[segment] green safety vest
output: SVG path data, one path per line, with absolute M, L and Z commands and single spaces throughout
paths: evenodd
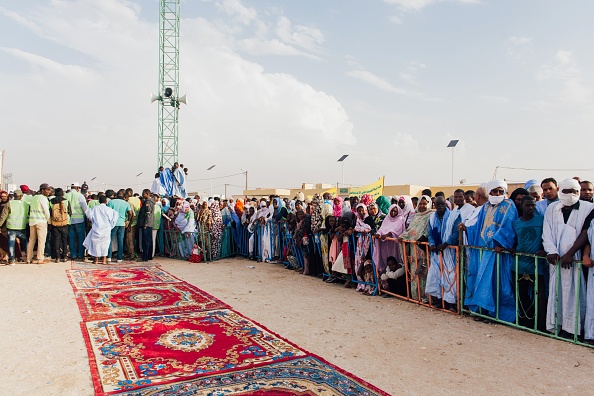
M 154 224 L 153 229 L 157 230 L 158 229 L 160 228 L 162 211 L 161 207 L 157 205 L 155 205 L 154 210 Z
M 79 202 L 79 197 L 83 194 L 81 194 L 76 191 L 71 191 L 63 196 L 70 204 L 71 209 L 72 213 L 70 218 L 75 219 L 80 219 L 84 218 L 84 212 L 82 207 Z
M 30 208 L 29 221 L 30 225 L 32 221 L 34 224 L 41 223 L 47 223 L 46 215 L 42 205 L 43 200 L 47 201 L 47 197 L 41 194 L 38 194 L 33 197 L 30 203 Z M 49 209 L 49 203 L 48 206 Z
M 13 200 L 9 202 L 10 208 L 10 213 L 7 219 L 7 229 L 14 230 L 23 230 L 25 229 L 29 219 L 29 204 L 21 200 Z

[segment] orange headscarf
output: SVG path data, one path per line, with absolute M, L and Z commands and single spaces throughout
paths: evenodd
M 243 200 L 237 199 L 234 207 L 235 211 L 235 212 L 239 218 L 241 218 L 243 214 L 244 208 Z

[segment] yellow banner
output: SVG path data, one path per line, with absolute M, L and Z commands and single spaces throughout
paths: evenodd
M 324 193 L 330 193 L 334 198 L 337 194 L 337 190 L 336 187 L 334 187 L 330 189 L 324 191 Z
M 379 180 L 371 184 L 361 187 L 356 187 L 351 188 L 349 192 L 349 196 L 357 196 L 361 197 L 364 194 L 370 194 L 375 201 L 379 196 L 383 195 L 384 185 L 384 175 Z

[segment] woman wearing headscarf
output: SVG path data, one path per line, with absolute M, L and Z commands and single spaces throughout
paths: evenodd
M 378 207 L 379 211 L 385 215 L 389 215 L 390 200 L 385 196 L 379 196 L 375 201 Z
M 329 218 L 334 217 L 333 214 L 334 210 L 333 206 L 332 201 L 323 201 L 321 211 L 322 224 L 319 233 L 319 241 L 321 260 L 323 271 L 325 275 L 330 276 L 331 272 L 329 260 L 329 250 L 331 238 L 329 234 L 330 230 L 328 228 L 329 225 L 328 220 Z
M 196 227 L 195 222 L 195 216 L 193 211 L 191 210 L 190 203 L 184 200 L 180 200 L 178 203 L 178 212 L 175 218 L 175 225 L 180 232 L 180 237 L 178 241 L 179 251 L 180 255 L 186 259 L 188 259 L 192 253 L 194 242 L 194 238 L 193 238 Z
M 356 206 L 357 214 L 354 231 L 360 234 L 356 237 L 355 264 L 355 274 L 359 282 L 364 282 L 363 263 L 368 258 L 371 236 L 377 230 L 373 219 L 369 216 L 366 205 L 361 203 Z M 357 291 L 366 292 L 366 286 L 360 283 L 357 286 Z
M 322 215 L 322 206 L 323 202 L 322 198 L 319 194 L 315 194 L 310 203 L 310 234 L 312 238 L 310 241 L 313 242 L 308 246 L 309 256 L 309 275 L 316 276 L 322 273 L 323 264 L 322 263 L 322 257 L 320 252 L 313 244 L 315 243 L 319 248 L 321 243 L 320 237 L 320 233 L 323 227 L 324 219 Z
M 431 213 L 433 212 L 431 199 L 428 195 L 423 195 L 418 202 L 415 216 L 406 230 L 400 235 L 400 239 L 406 241 L 415 241 L 416 244 L 410 243 L 406 243 L 406 251 L 404 252 L 407 256 L 407 260 L 410 270 L 410 290 L 411 298 L 418 301 L 425 298 L 425 287 L 427 271 L 427 245 L 418 243 L 428 242 L 428 226 Z
M 196 213 L 196 219 L 199 236 L 204 254 L 205 259 L 208 252 L 209 256 L 212 258 L 210 242 L 210 229 L 213 222 L 212 213 L 208 207 L 208 202 L 205 201 L 199 204 L 199 209 Z
M 375 264 L 380 275 L 386 272 L 387 262 L 389 257 L 393 257 L 400 261 L 400 247 L 398 242 L 394 240 L 400 236 L 405 229 L 405 219 L 400 213 L 400 207 L 394 204 L 389 207 L 388 215 L 384 219 L 375 235 L 374 242 L 374 250 L 373 255 Z M 387 290 L 387 284 L 382 288 Z M 392 238 L 392 240 L 387 240 L 387 238 Z
M 299 210 L 296 214 L 296 226 L 294 234 L 294 241 L 297 249 L 300 249 L 303 254 L 303 268 L 296 270 L 306 275 L 310 275 L 309 250 L 309 246 L 311 242 L 311 229 L 310 216 L 306 214 L 303 210 Z
M 223 225 L 222 215 L 221 214 L 219 201 L 213 200 L 209 207 L 212 217 L 212 223 L 210 228 L 211 246 L 211 259 L 218 259 L 221 254 L 222 241 Z
M 333 199 L 333 215 L 338 218 L 342 216 L 343 206 L 343 199 L 339 196 L 338 196 Z
M 411 199 L 409 195 L 404 195 L 399 197 L 398 201 L 398 205 L 401 211 L 400 215 L 404 217 L 406 226 L 407 228 L 415 215 L 415 210 Z
M 266 201 L 264 200 L 260 202 L 260 208 L 257 213 L 256 218 L 257 222 L 256 227 L 259 227 L 260 233 L 260 245 L 261 261 L 266 262 L 270 262 L 273 258 L 271 238 L 271 227 L 268 222 L 272 220 L 273 212 L 268 206 Z

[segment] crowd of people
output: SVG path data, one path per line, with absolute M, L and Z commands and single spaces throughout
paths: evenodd
M 469 311 L 568 337 L 575 334 L 587 341 L 594 340 L 594 270 L 590 270 L 594 253 L 590 247 L 594 240 L 593 184 L 573 177 L 559 183 L 552 178 L 528 181 L 525 186 L 509 193 L 506 181 L 494 180 L 482 185 L 476 191 L 457 189 L 451 197 L 426 189 L 419 197 L 353 196 L 344 198 L 326 193 L 309 198 L 300 193 L 294 198 L 274 196 L 263 198 L 226 199 L 176 196 L 182 189 L 179 180 L 186 173 L 176 168 L 164 177 L 156 175 L 155 180 L 164 179 L 169 184 L 165 192 L 158 184 L 137 194 L 131 188 L 91 194 L 75 182 L 67 191 L 43 183 L 36 192 L 23 185 L 12 193 L 0 192 L 0 259 L 8 265 L 20 262 L 43 264 L 50 261 L 83 260 L 89 255 L 96 263 L 121 263 L 123 259 L 149 261 L 156 255 L 172 256 L 172 250 L 186 258 L 207 255 L 213 260 L 243 252 L 251 259 L 286 263 L 285 267 L 310 276 L 320 276 L 326 283 L 341 283 L 364 294 L 374 294 L 377 289 L 458 312 L 460 300 Z M 463 265 L 464 289 L 459 288 L 460 265 Z M 516 310 L 516 295 L 521 307 Z

